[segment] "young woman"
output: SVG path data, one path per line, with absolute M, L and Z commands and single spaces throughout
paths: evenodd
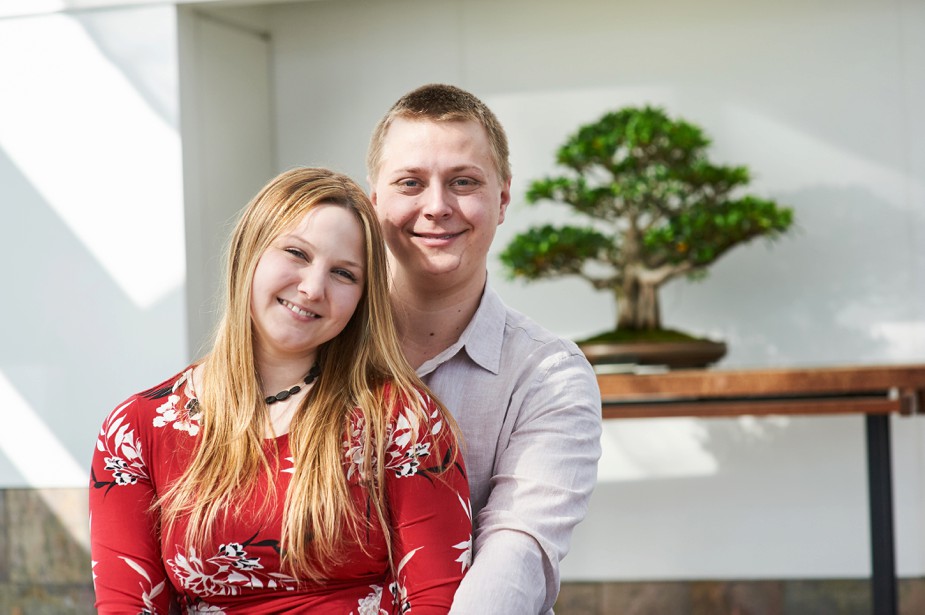
M 249 203 L 232 235 L 227 266 L 227 304 L 210 354 L 162 383 L 119 404 L 103 423 L 92 462 L 90 500 L 93 571 L 99 613 L 168 613 L 178 605 L 185 613 L 335 613 L 339 614 L 446 613 L 470 560 L 471 524 L 468 487 L 452 420 L 405 362 L 392 322 L 384 246 L 373 208 L 364 191 L 349 178 L 324 169 L 301 168 L 278 175 Z

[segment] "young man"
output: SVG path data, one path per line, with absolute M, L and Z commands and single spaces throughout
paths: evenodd
M 566 554 L 573 528 L 585 516 L 600 454 L 601 402 L 594 372 L 578 348 L 506 306 L 487 282 L 487 255 L 497 227 L 503 221 L 510 198 L 511 176 L 505 132 L 492 112 L 472 94 L 449 85 L 426 85 L 401 97 L 375 128 L 366 160 L 372 195 L 393 261 L 392 299 L 405 354 L 412 365 L 453 414 L 462 429 L 475 529 L 472 566 L 456 594 L 452 614 L 539 614 L 551 612 L 559 590 L 559 561 Z

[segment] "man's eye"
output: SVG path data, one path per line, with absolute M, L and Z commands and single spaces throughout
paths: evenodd
M 472 190 L 478 187 L 480 184 L 478 181 L 471 178 L 458 178 L 452 181 L 452 186 L 462 190 Z
M 418 180 L 412 179 L 403 179 L 396 182 L 397 185 L 403 188 L 413 189 L 420 188 L 422 184 Z

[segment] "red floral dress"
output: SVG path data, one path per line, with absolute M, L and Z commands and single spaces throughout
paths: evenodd
M 471 561 L 471 516 L 468 487 L 461 455 L 451 462 L 456 441 L 440 419 L 433 401 L 423 395 L 414 401 L 426 410 L 427 420 L 422 422 L 405 406 L 396 410 L 388 435 L 386 493 L 397 579 L 390 573 L 385 542 L 379 529 L 367 531 L 364 544 L 351 549 L 329 575 L 331 580 L 322 584 L 301 581 L 280 570 L 280 535 L 282 504 L 294 468 L 287 434 L 265 442 L 265 451 L 279 469 L 270 484 L 261 476 L 253 502 L 219 520 L 208 544 L 198 550 L 183 543 L 183 526 L 162 537 L 152 500 L 178 478 L 189 461 L 199 438 L 198 403 L 190 381 L 191 368 L 152 389 L 134 396 L 116 408 L 103 423 L 92 462 L 90 495 L 91 547 L 97 610 L 103 614 L 165 614 L 178 611 L 191 613 L 392 615 L 411 611 L 416 615 L 447 613 L 457 587 Z M 358 503 L 365 507 L 365 492 L 359 481 L 363 424 L 356 416 L 344 436 L 343 461 L 348 483 Z M 267 489 L 275 489 L 277 506 L 271 510 L 261 507 Z

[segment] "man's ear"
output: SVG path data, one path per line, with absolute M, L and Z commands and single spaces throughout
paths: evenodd
M 511 194 L 510 190 L 511 182 L 510 178 L 502 185 L 500 208 L 498 224 L 500 225 L 504 220 L 507 207 L 510 204 Z

